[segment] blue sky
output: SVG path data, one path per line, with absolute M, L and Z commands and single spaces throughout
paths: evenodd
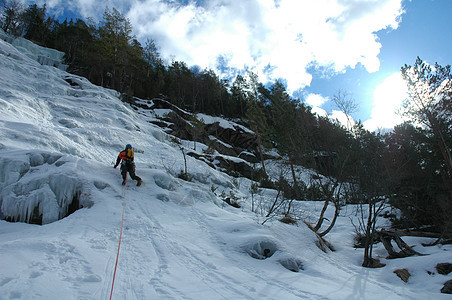
M 136 36 L 143 44 L 148 38 L 155 40 L 163 57 L 169 61 L 173 59 L 185 61 L 188 65 L 227 71 L 224 77 L 234 77 L 237 73 L 246 69 L 257 73 L 262 82 L 272 82 L 278 79 L 283 79 L 289 91 L 310 104 L 317 113 L 340 116 L 330 99 L 340 90 L 348 94 L 358 104 L 358 109 L 351 117 L 363 121 L 368 129 L 389 128 L 401 120 L 392 112 L 404 97 L 403 84 L 396 74 L 404 64 L 413 64 L 417 56 L 430 63 L 438 62 L 443 65 L 451 64 L 452 58 L 451 20 L 452 0 L 248 0 L 244 1 L 230 0 L 148 0 L 132 1 L 110 0 L 52 0 L 47 2 L 48 13 L 60 18 L 78 11 L 82 18 L 90 17 L 99 22 L 106 7 L 119 9 L 131 22 Z M 218 57 L 222 58 L 223 65 L 218 69 Z M 45 1 L 25 1 L 42 5 Z
M 371 112 L 374 105 L 373 100 L 375 88 L 391 75 L 399 71 L 404 64 L 413 65 L 418 56 L 425 61 L 432 64 L 436 62 L 444 66 L 452 63 L 452 35 L 449 30 L 452 26 L 452 21 L 450 15 L 452 11 L 452 0 L 415 0 L 403 2 L 404 13 L 397 29 L 382 30 L 377 33 L 379 41 L 382 45 L 379 55 L 380 67 L 378 71 L 373 73 L 367 72 L 363 66 L 359 65 L 354 69 L 348 68 L 346 73 L 336 75 L 325 79 L 319 74 L 313 77 L 310 87 L 306 88 L 304 92 L 320 94 L 326 97 L 331 97 L 341 90 L 349 92 L 359 105 L 359 109 L 353 117 L 365 121 L 371 117 Z M 321 106 L 329 112 L 334 109 L 334 103 L 328 102 Z

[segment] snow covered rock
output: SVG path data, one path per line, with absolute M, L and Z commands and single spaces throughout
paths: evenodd
M 239 156 L 245 160 L 254 163 L 258 161 L 256 158 L 257 148 L 257 139 L 255 133 L 243 126 L 231 121 L 216 117 L 209 116 L 204 114 L 197 114 L 197 118 L 203 122 L 205 126 L 196 138 L 197 142 L 202 143 L 211 147 L 221 154 L 235 157 Z M 159 117 L 161 121 L 152 121 L 157 125 L 165 128 L 168 133 L 181 139 L 193 141 L 195 138 L 191 129 L 193 125 L 190 120 L 192 114 L 181 109 L 165 100 L 159 99 L 154 99 L 145 103 L 145 100 L 141 100 L 136 98 L 125 98 L 124 101 L 131 104 L 132 106 L 146 110 L 160 111 Z

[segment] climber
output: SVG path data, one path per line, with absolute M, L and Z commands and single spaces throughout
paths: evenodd
M 126 184 L 127 173 L 128 171 L 132 179 L 137 181 L 137 186 L 140 186 L 142 183 L 142 179 L 135 174 L 134 152 L 132 146 L 129 144 L 127 144 L 125 150 L 121 151 L 118 156 L 115 164 L 114 167 L 115 169 L 121 162 L 121 169 L 120 167 L 122 177 L 123 179 L 122 185 Z

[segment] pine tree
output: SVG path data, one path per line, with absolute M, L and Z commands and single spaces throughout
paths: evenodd
M 259 153 L 262 169 L 266 177 L 267 174 L 265 166 L 263 153 L 262 138 L 267 135 L 269 131 L 267 123 L 266 117 L 262 108 L 261 108 L 256 100 L 252 100 L 248 102 L 245 117 L 248 121 L 250 129 L 254 131 L 256 135 L 257 139 Z

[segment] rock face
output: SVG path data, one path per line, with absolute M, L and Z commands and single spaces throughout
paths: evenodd
M 227 125 L 215 120 L 203 123 L 202 130 L 197 130 L 191 121 L 192 115 L 167 101 L 162 99 L 154 99 L 151 101 L 145 101 L 134 98 L 129 98 L 124 96 L 123 101 L 129 103 L 132 107 L 151 110 L 160 109 L 169 110 L 164 115 L 159 117 L 159 120 L 151 122 L 162 128 L 169 134 L 181 139 L 195 141 L 203 144 L 209 146 L 209 151 L 202 153 L 194 151 L 189 151 L 187 155 L 200 159 L 213 167 L 220 169 L 234 176 L 238 175 L 252 179 L 255 177 L 255 171 L 251 165 L 259 162 L 258 155 L 258 147 L 256 135 L 250 130 L 239 124 L 227 121 Z
M 236 156 L 245 150 L 254 153 L 257 149 L 257 140 L 254 133 L 237 124 L 230 122 L 230 126 L 221 126 L 220 122 L 213 122 L 211 123 L 206 123 L 203 132 L 199 133 L 198 141 L 208 145 L 216 142 L 219 149 L 218 152 L 228 155 L 234 154 Z M 189 120 L 190 120 L 191 115 L 165 100 L 159 99 L 152 99 L 152 105 L 145 108 L 150 109 L 167 109 L 172 111 L 161 118 L 170 124 L 169 127 L 171 130 L 167 132 L 169 133 L 183 139 L 193 140 L 194 138 L 193 133 L 191 129 L 192 125 Z M 223 146 L 218 146 L 221 142 Z M 215 136 L 216 140 L 211 138 Z

